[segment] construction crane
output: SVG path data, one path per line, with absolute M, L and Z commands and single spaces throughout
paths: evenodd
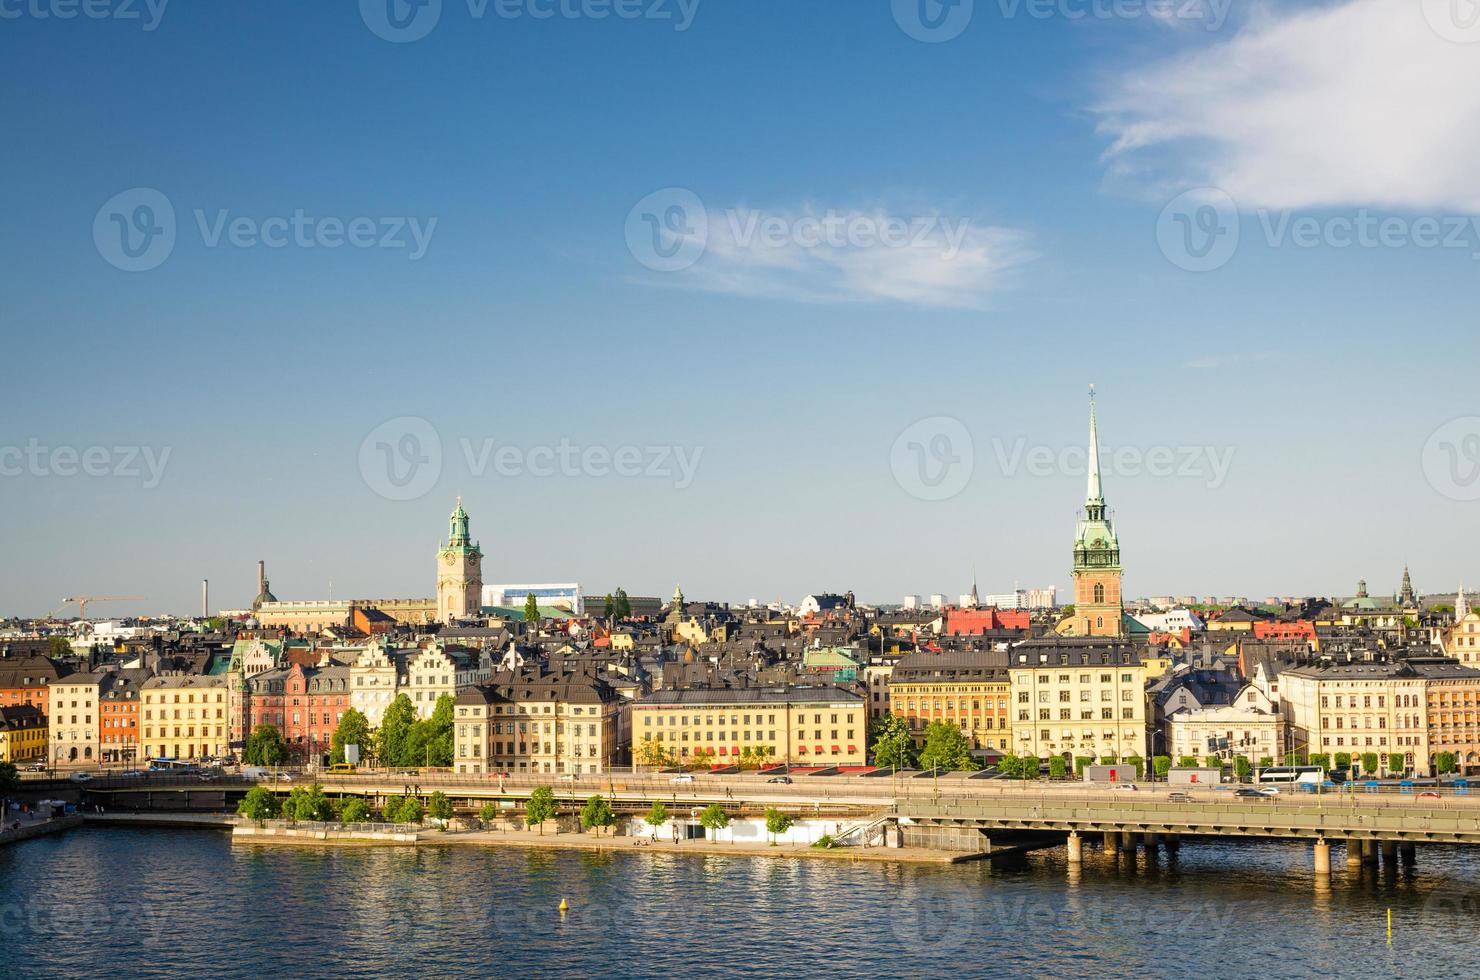
M 77 603 L 79 607 L 79 619 L 87 620 L 86 612 L 88 604 L 92 602 L 113 601 L 135 601 L 144 600 L 148 597 L 140 595 L 100 595 L 96 596 L 79 596 L 62 599 L 63 604 Z

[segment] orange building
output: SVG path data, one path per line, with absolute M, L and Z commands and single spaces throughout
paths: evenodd
M 0 656 L 0 707 L 31 704 L 45 714 L 49 708 L 49 687 L 56 680 L 71 673 L 69 669 L 43 656 L 34 655 L 22 657 Z
M 138 760 L 140 685 L 152 675 L 146 670 L 127 669 L 108 674 L 104 681 L 99 698 L 99 759 L 104 762 L 132 762 Z
M 1006 752 L 1010 747 L 1010 701 L 1011 686 L 1006 653 L 997 651 L 952 651 L 944 653 L 917 653 L 902 658 L 894 667 L 888 683 L 890 709 L 893 714 L 904 719 L 916 744 L 923 745 L 927 728 L 932 722 L 943 721 L 958 727 L 975 748 Z

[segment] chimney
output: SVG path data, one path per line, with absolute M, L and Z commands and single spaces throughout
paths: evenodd
M 202 618 L 208 618 L 210 614 L 209 611 L 209 583 L 208 579 L 202 579 L 202 603 L 201 614 Z
M 265 590 L 265 561 L 259 560 L 257 564 L 257 595 L 261 595 Z

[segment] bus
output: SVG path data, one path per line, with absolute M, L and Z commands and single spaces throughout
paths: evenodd
M 1263 783 L 1274 783 L 1320 785 L 1325 778 L 1325 770 L 1319 766 L 1271 766 L 1260 771 L 1256 782 Z

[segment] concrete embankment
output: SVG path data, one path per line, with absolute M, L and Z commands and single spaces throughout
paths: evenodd
M 59 832 L 82 825 L 83 820 L 79 815 L 74 814 L 42 820 L 20 822 L 19 828 L 7 824 L 0 832 L 0 845 L 4 845 Z
M 389 845 L 415 845 L 418 841 L 418 833 L 385 830 L 323 829 L 313 829 L 282 827 L 260 827 L 250 823 L 244 823 L 236 825 L 232 832 L 233 842 L 260 843 L 353 845 L 358 844 Z
M 237 818 L 228 814 L 214 813 L 140 813 L 86 812 L 80 815 L 87 825 L 116 825 L 156 827 L 230 829 L 236 825 Z

